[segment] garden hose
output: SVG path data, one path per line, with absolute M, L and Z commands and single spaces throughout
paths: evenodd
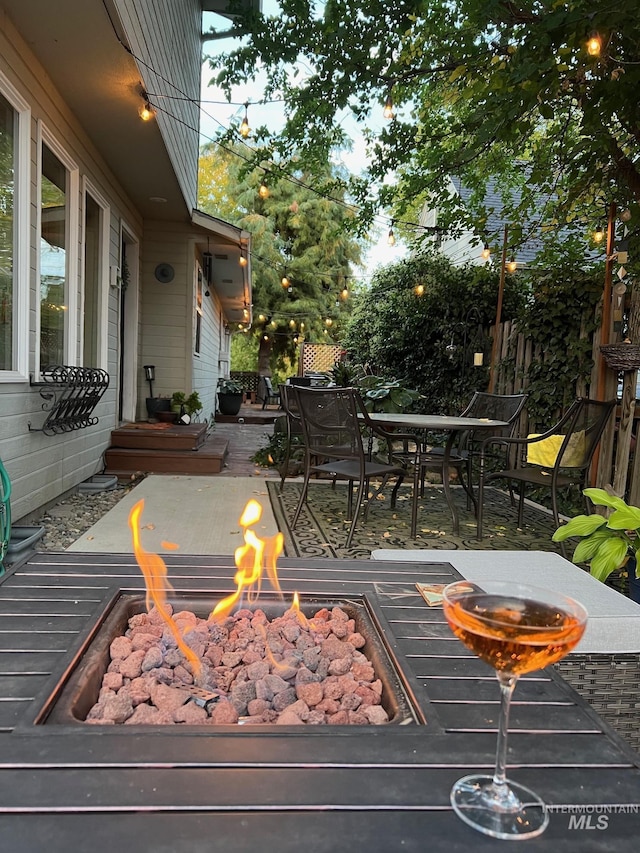
M 11 509 L 10 505 L 11 483 L 7 472 L 1 460 L 0 461 L 0 574 L 4 573 L 4 561 L 10 541 L 11 531 Z

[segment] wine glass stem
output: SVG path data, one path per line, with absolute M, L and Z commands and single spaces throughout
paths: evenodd
M 507 796 L 506 779 L 507 736 L 508 730 L 511 699 L 518 677 L 498 672 L 497 677 L 500 685 L 501 699 L 496 756 L 496 761 L 493 779 L 494 790 L 497 796 L 502 792 Z

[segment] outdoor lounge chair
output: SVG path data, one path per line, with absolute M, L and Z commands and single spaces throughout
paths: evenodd
M 506 479 L 511 487 L 513 483 L 519 483 L 518 526 L 522 526 L 524 519 L 525 484 L 551 489 L 551 502 L 554 521 L 558 527 L 560 522 L 558 508 L 558 489 L 576 485 L 582 490 L 587 487 L 592 459 L 608 420 L 616 404 L 615 400 L 604 402 L 578 397 L 558 423 L 543 433 L 525 438 L 509 437 L 489 437 L 480 444 L 484 452 L 496 445 L 502 445 L 506 448 L 514 448 L 519 452 L 518 464 L 505 469 L 486 473 L 481 465 L 478 495 L 477 522 L 477 538 L 482 539 L 484 489 L 489 480 Z M 587 502 L 586 511 L 591 511 Z
M 395 506 L 398 489 L 404 477 L 404 469 L 397 465 L 378 462 L 370 457 L 364 443 L 363 430 L 370 436 L 377 436 L 387 441 L 389 435 L 372 423 L 357 390 L 350 388 L 307 388 L 295 387 L 293 391 L 298 404 L 305 446 L 304 481 L 299 501 L 291 523 L 293 529 L 298 522 L 303 505 L 307 502 L 308 485 L 312 474 L 325 474 L 334 479 L 348 480 L 347 518 L 351 523 L 345 546 L 349 548 L 355 531 L 361 504 L 365 502 L 365 521 L 370 501 L 369 488 L 371 478 L 381 479 L 381 483 L 372 496 L 377 496 L 391 476 L 397 478 L 391 496 L 391 507 Z M 353 503 L 353 485 L 358 484 L 355 507 Z

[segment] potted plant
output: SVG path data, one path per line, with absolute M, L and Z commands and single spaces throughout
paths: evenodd
M 171 410 L 179 415 L 187 414 L 191 417 L 202 409 L 202 404 L 197 391 L 193 391 L 188 397 L 183 391 L 178 391 L 173 393 L 171 400 Z
M 239 382 L 229 379 L 219 379 L 217 391 L 218 399 L 218 407 L 221 415 L 236 416 L 240 410 L 243 398 L 243 387 Z
M 556 530 L 552 537 L 554 542 L 562 542 L 571 537 L 582 537 L 582 541 L 577 544 L 572 558 L 574 563 L 585 563 L 589 565 L 590 573 L 603 583 L 615 569 L 626 566 L 629 576 L 629 585 L 630 597 L 635 601 L 640 602 L 640 575 L 638 574 L 637 553 L 640 549 L 640 508 L 628 505 L 623 499 L 599 488 L 587 488 L 584 493 L 594 505 L 606 507 L 612 510 L 608 518 L 598 514 L 576 516 Z

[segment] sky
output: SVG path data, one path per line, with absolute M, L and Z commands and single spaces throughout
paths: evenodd
M 263 125 L 276 129 L 283 124 L 282 106 L 276 103 L 262 105 L 255 102 L 261 98 L 262 90 L 259 82 L 236 87 L 233 93 L 233 103 L 227 103 L 224 93 L 219 88 L 208 85 L 212 75 L 208 62 L 204 62 L 202 73 L 202 84 L 201 143 L 210 141 L 222 127 L 228 128 L 233 119 L 239 124 L 244 114 L 244 103 L 249 102 L 248 116 L 250 126 L 257 127 Z M 400 260 L 406 253 L 406 248 L 399 239 L 393 247 L 388 245 L 388 235 L 389 225 L 384 225 L 387 217 L 383 215 L 379 222 L 371 231 L 373 241 L 364 258 L 364 272 L 360 274 L 366 281 L 376 268 Z M 354 140 L 353 151 L 341 153 L 341 161 L 352 172 L 358 174 L 366 157 L 365 143 L 354 122 L 347 116 L 343 124 Z M 233 46 L 232 40 L 228 38 L 204 42 L 204 54 L 213 55 L 231 50 Z M 227 30 L 231 22 L 214 14 L 204 14 L 204 30 L 214 29 L 220 31 Z M 274 6 L 273 0 L 263 0 L 263 10 Z

